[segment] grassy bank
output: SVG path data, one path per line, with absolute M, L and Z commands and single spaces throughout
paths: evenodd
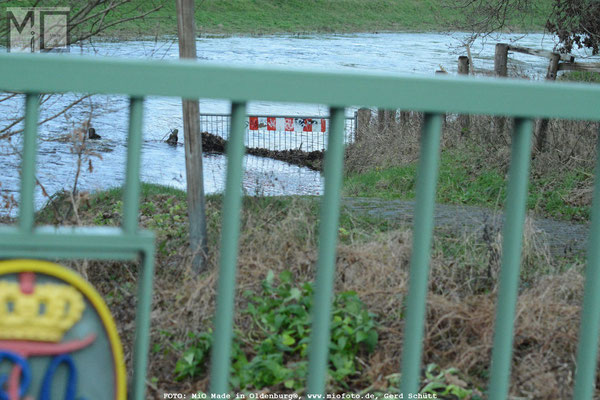
M 448 3 L 441 0 L 338 0 L 334 1 L 318 0 L 288 0 L 284 1 L 266 0 L 205 0 L 196 2 L 196 21 L 198 33 L 217 34 L 256 34 L 322 32 L 367 32 L 412 30 L 425 31 L 439 31 L 448 29 L 447 22 L 452 21 L 464 22 L 463 13 L 459 10 L 448 7 Z M 173 1 L 161 1 L 164 8 L 140 21 L 133 21 L 116 29 L 122 32 L 143 32 L 176 33 L 175 5 Z M 539 8 L 525 23 L 514 21 L 511 27 L 519 30 L 530 31 L 543 29 L 548 13 L 550 1 L 544 0 Z M 133 1 L 131 8 L 149 7 L 149 4 Z
M 436 199 L 437 203 L 475 205 L 501 209 L 506 199 L 506 171 L 489 164 L 480 155 L 485 154 L 482 147 L 450 149 L 442 153 Z M 558 169 L 542 176 L 534 175 L 530 181 L 527 208 L 543 216 L 560 219 L 580 221 L 588 220 L 590 216 L 590 206 L 589 201 L 581 199 L 581 190 L 592 185 L 592 173 L 583 169 L 574 169 L 566 172 Z M 361 173 L 351 173 L 344 180 L 344 194 L 348 196 L 371 197 L 394 199 L 414 200 L 415 193 L 417 162 L 412 162 L 405 165 L 374 169 Z
M 506 198 L 506 187 L 510 162 L 511 120 L 506 121 L 503 129 L 499 132 L 496 120 L 486 116 L 471 116 L 471 125 L 465 129 L 460 126 L 456 115 L 449 115 L 443 129 L 439 175 L 436 196 L 437 203 L 473 205 L 502 209 Z M 576 221 L 589 221 L 596 154 L 597 124 L 592 122 L 550 120 L 547 139 L 542 152 L 533 150 L 529 178 L 528 209 L 544 217 Z M 408 120 L 395 122 L 383 132 L 379 131 L 375 118 L 363 136 L 363 141 L 349 146 L 346 155 L 346 174 L 343 188 L 345 196 L 372 197 L 414 200 L 418 158 L 421 116 L 413 112 Z M 568 75 L 569 79 L 586 79 L 590 82 L 597 78 L 593 75 L 578 76 Z
M 234 360 L 231 390 L 269 393 L 287 391 L 303 393 L 306 376 L 306 344 L 317 248 L 318 197 L 243 197 L 236 303 Z M 390 221 L 358 215 L 342 210 L 335 283 L 333 336 L 327 392 L 397 393 L 411 242 L 410 229 Z M 198 276 L 189 271 L 190 257 L 186 244 L 187 231 L 185 193 L 154 185 L 142 185 L 141 226 L 154 230 L 157 236 L 157 263 L 151 327 L 151 349 L 148 380 L 149 398 L 162 398 L 164 392 L 194 393 L 207 390 L 212 324 L 215 303 L 222 197 L 207 197 L 209 258 L 206 271 Z M 437 231 L 434 239 L 428 305 L 421 392 L 437 393 L 441 398 L 478 399 L 487 385 L 498 268 L 499 237 L 482 238 Z M 570 388 L 566 383 L 573 368 L 582 281 L 579 265 L 555 260 L 536 241 L 530 229 L 526 232 L 517 325 L 513 373 L 528 379 L 513 379 L 511 393 L 545 399 L 566 398 Z M 125 348 L 130 372 L 137 266 L 123 263 L 93 262 L 73 264 L 103 294 L 116 320 Z M 121 191 L 116 189 L 78 197 L 76 214 L 66 198 L 57 197 L 37 215 L 38 224 L 118 225 L 122 211 Z
M 219 35 L 330 32 L 342 33 L 348 32 L 415 31 L 435 31 L 456 30 L 452 23 L 466 23 L 464 13 L 442 0 L 309 0 L 288 0 L 284 1 L 272 0 L 196 0 L 196 22 L 198 34 L 215 34 Z M 176 34 L 177 28 L 175 1 L 169 0 L 132 0 L 107 14 L 104 23 L 109 24 L 122 19 L 128 19 L 161 6 L 159 10 L 148 15 L 141 19 L 130 20 L 111 27 L 103 35 L 123 38 L 172 34 Z M 550 0 L 540 0 L 536 10 L 531 14 L 513 21 L 509 20 L 507 26 L 520 31 L 542 31 L 549 12 Z M 9 1 L 1 4 L 5 6 L 23 7 L 33 5 L 34 1 Z M 65 6 L 64 1 L 45 2 L 45 6 Z M 77 6 L 73 6 L 71 14 L 77 13 Z

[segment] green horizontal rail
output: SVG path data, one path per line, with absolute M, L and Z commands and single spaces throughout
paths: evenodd
M 232 115 L 223 216 L 220 263 L 210 385 L 211 393 L 222 394 L 228 392 L 241 203 L 246 103 L 250 101 L 276 101 L 327 104 L 330 108 L 331 127 L 324 171 L 325 185 L 319 228 L 319 245 L 309 357 L 307 393 L 317 395 L 325 392 L 340 199 L 343 165 L 344 108 L 357 105 L 396 108 L 425 112 L 417 182 L 417 197 L 402 359 L 401 392 L 414 394 L 419 391 L 424 327 L 442 119 L 441 114 L 446 112 L 515 116 L 503 237 L 503 247 L 489 391 L 490 400 L 506 399 L 509 393 L 515 311 L 517 299 L 531 147 L 532 119 L 542 117 L 600 121 L 600 88 L 591 85 L 450 77 L 410 77 L 385 74 L 334 73 L 209 65 L 185 60 L 174 62 L 47 55 L 0 54 L 0 89 L 26 93 L 26 97 L 19 223 L 17 227 L 0 227 L 0 257 L 134 259 L 141 255 L 142 266 L 138 286 L 132 397 L 137 400 L 145 398 L 145 380 L 148 358 L 154 253 L 153 234 L 138 229 L 140 159 L 143 119 L 143 99 L 148 96 L 227 99 L 232 101 Z M 39 101 L 38 94 L 55 92 L 123 94 L 131 98 L 123 224 L 121 228 L 34 227 L 35 160 Z M 600 316 L 600 178 L 596 177 L 585 291 L 578 351 L 574 399 L 590 400 L 595 392 L 596 361 Z
M 153 248 L 154 235 L 149 231 L 140 231 L 133 235 L 126 235 L 122 229 L 113 227 L 40 227 L 36 228 L 30 233 L 24 234 L 14 227 L 0 226 L 0 255 L 9 258 L 41 258 L 45 255 L 50 255 L 54 258 L 67 259 L 91 257 L 90 258 L 129 260 L 136 259 L 140 250 L 148 251 Z
M 540 83 L 521 80 L 463 77 L 422 77 L 385 74 L 315 72 L 203 64 L 188 60 L 168 61 L 128 60 L 109 58 L 77 56 L 12 54 L 0 56 L 0 89 L 21 92 L 70 92 L 126 95 L 136 97 L 155 96 L 170 96 L 194 99 L 199 98 L 227 99 L 234 102 L 263 101 L 275 101 L 323 104 L 338 107 L 348 107 L 358 105 L 403 109 L 435 113 L 443 112 L 595 120 L 600 120 L 600 88 L 589 85 L 570 83 Z

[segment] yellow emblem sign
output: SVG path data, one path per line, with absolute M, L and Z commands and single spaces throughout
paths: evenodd
M 0 261 L 0 400 L 61 399 L 69 400 L 88 399 L 126 399 L 126 375 L 122 348 L 114 321 L 102 298 L 91 285 L 74 272 L 57 264 L 36 260 Z

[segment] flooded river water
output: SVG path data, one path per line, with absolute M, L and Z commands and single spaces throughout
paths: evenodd
M 303 69 L 363 71 L 431 75 L 441 66 L 451 73 L 456 73 L 458 55 L 464 54 L 464 50 L 456 50 L 465 34 L 401 33 L 380 34 L 314 35 L 284 35 L 257 37 L 201 38 L 196 41 L 199 61 L 232 65 L 264 65 Z M 50 194 L 73 185 L 76 160 L 69 143 L 56 139 L 65 136 L 83 121 L 89 118 L 102 140 L 86 142 L 91 154 L 92 169 L 86 161 L 77 188 L 92 191 L 119 185 L 123 182 L 127 127 L 127 99 L 121 96 L 94 96 L 73 107 L 65 114 L 41 126 L 38 160 L 38 178 Z M 177 128 L 182 132 L 181 100 L 174 98 L 149 98 L 145 105 L 142 164 L 142 181 L 185 188 L 184 145 L 173 147 L 161 141 L 171 129 Z M 322 178 L 318 172 L 279 161 L 252 156 L 245 156 L 243 189 L 249 195 L 320 194 L 322 190 Z M 166 59 L 178 59 L 177 38 L 164 38 L 160 40 L 142 40 L 122 42 L 99 42 L 71 47 L 71 53 L 102 56 Z M 1 190 L 18 198 L 19 160 L 16 154 L 20 146 L 20 138 L 18 134 L 9 142 L 0 143 Z M 249 104 L 249 114 L 304 116 L 327 116 L 327 107 L 320 105 L 308 105 L 254 102 Z M 206 194 L 223 191 L 226 161 L 224 156 L 207 154 L 203 157 Z M 513 53 L 510 57 L 509 69 L 521 75 L 542 77 L 547 67 L 546 59 Z M 554 44 L 553 38 L 538 33 L 525 36 L 505 35 L 503 41 L 516 40 L 520 46 L 551 50 Z M 23 97 L 15 97 L 0 103 L 0 130 L 23 113 Z M 493 69 L 494 45 L 478 43 L 472 50 L 475 67 Z M 71 94 L 51 97 L 42 107 L 42 120 L 53 115 L 78 97 Z M 229 102 L 201 99 L 201 113 L 229 113 Z M 36 195 L 37 207 L 41 206 L 45 200 L 39 189 Z

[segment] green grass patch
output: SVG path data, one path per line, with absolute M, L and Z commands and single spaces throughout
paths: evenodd
M 560 75 L 557 80 L 564 81 L 578 82 L 589 83 L 593 83 L 597 84 L 600 83 L 600 73 L 596 72 L 586 71 L 570 71 Z
M 157 254 L 166 256 L 177 253 L 188 239 L 187 195 L 185 191 L 170 187 L 142 182 L 140 194 L 140 219 L 142 226 L 154 230 L 157 235 Z M 291 208 L 300 210 L 303 214 L 303 218 L 298 218 L 294 230 L 299 240 L 307 240 L 317 235 L 316 227 L 319 216 L 320 198 L 312 196 L 272 196 L 260 197 L 244 196 L 242 200 L 242 225 L 252 224 L 252 229 L 258 231 L 267 230 L 270 225 Z M 115 226 L 120 224 L 123 211 L 123 190 L 119 187 L 84 195 L 78 202 L 78 214 L 83 225 L 108 226 Z M 399 227 L 398 223 L 387 219 L 351 213 L 342 209 L 340 216 L 339 236 L 342 243 L 347 243 L 359 240 L 368 240 L 376 235 Z M 36 215 L 36 224 L 41 225 L 49 225 L 72 224 L 77 222 L 68 192 L 58 192 Z M 206 195 L 206 212 L 208 229 L 216 232 L 220 229 L 221 220 L 222 194 Z M 219 240 L 217 236 L 209 235 L 209 245 L 216 247 Z M 266 217 L 256 219 L 257 215 Z
M 450 7 L 442 0 L 286 0 L 197 0 L 195 10 L 197 34 L 258 34 L 323 32 L 327 33 L 395 31 L 445 31 L 451 29 L 447 24 L 452 23 L 466 24 L 465 15 L 461 10 Z M 109 36 L 128 37 L 151 36 L 177 33 L 177 23 L 175 2 L 171 0 L 133 0 L 107 13 L 104 23 L 111 24 L 122 19 L 131 18 L 151 10 L 158 6 L 163 7 L 141 19 L 135 19 L 118 24 L 108 29 L 104 34 Z M 528 18 L 509 19 L 507 25 L 514 29 L 525 31 L 542 31 L 549 13 L 550 0 L 543 0 Z M 34 1 L 9 1 L 3 5 L 21 7 L 32 6 Z M 50 1 L 44 6 L 65 6 L 57 1 Z M 80 8 L 76 5 L 71 8 L 74 15 Z M 108 5 L 101 5 L 97 7 L 98 12 Z
M 491 207 L 502 207 L 506 198 L 506 183 L 505 174 L 497 168 L 486 166 L 484 160 L 470 152 L 478 152 L 477 148 L 467 151 L 447 150 L 442 153 L 436 195 L 436 202 L 450 204 L 473 205 Z M 573 192 L 592 176 L 585 171 L 557 171 L 549 175 L 539 178 L 534 177 L 530 179 L 527 207 L 548 217 L 570 220 L 588 220 L 590 216 L 590 206 L 571 200 Z M 344 182 L 344 195 L 348 196 L 411 200 L 415 198 L 417 164 L 413 163 L 409 165 L 375 169 L 364 173 L 347 175 Z
M 338 0 L 334 1 L 320 0 L 288 0 L 284 1 L 266 0 L 205 0 L 196 2 L 196 24 L 198 33 L 235 34 L 258 34 L 324 32 L 361 32 L 415 30 L 422 31 L 441 31 L 447 29 L 446 21 L 457 21 L 464 22 L 464 15 L 459 10 L 450 8 L 443 0 Z M 164 0 L 162 9 L 139 21 L 133 21 L 115 29 L 145 32 L 176 33 L 176 18 L 174 2 Z M 515 28 L 528 31 L 543 29 L 547 16 L 545 8 L 540 7 L 524 26 L 517 21 L 508 22 Z M 149 4 L 134 1 L 129 7 L 132 9 L 149 8 Z

